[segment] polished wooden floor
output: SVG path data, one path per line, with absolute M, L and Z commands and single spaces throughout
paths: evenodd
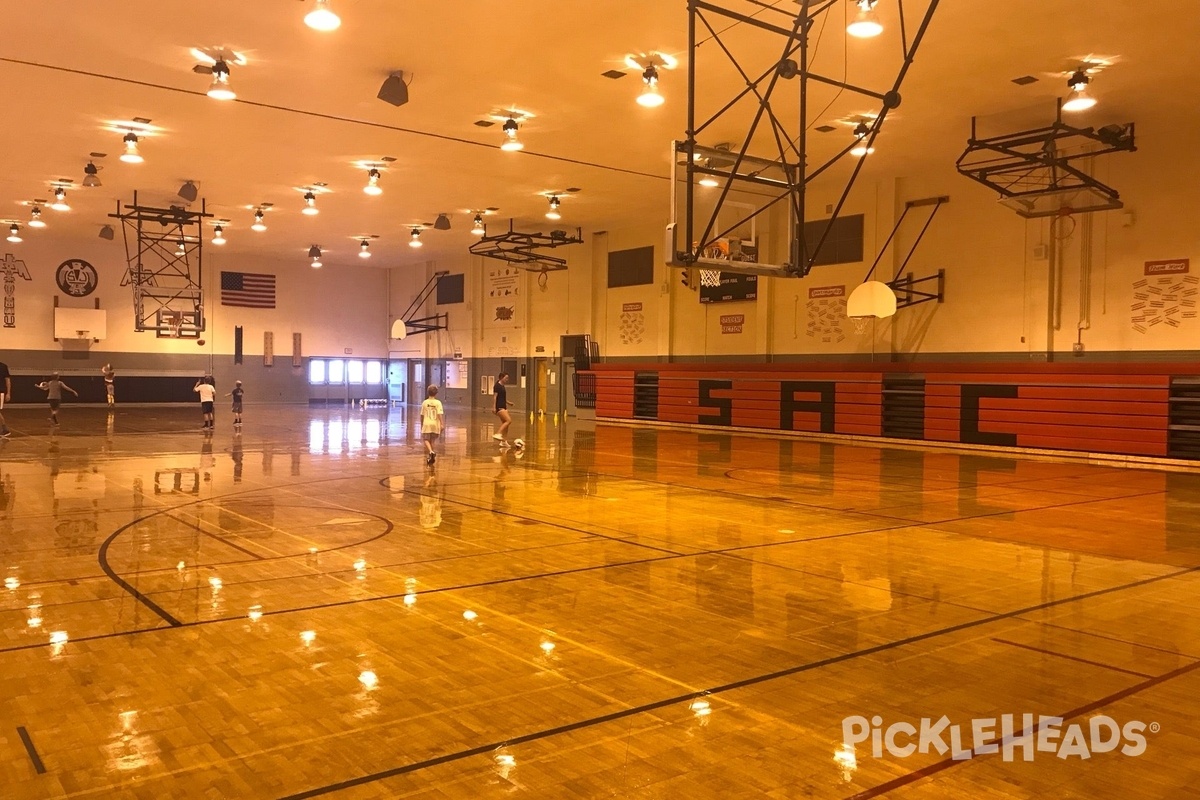
M 501 451 L 490 438 L 492 417 L 453 411 L 437 465 L 427 469 L 415 427 L 401 411 L 250 407 L 240 436 L 219 410 L 216 435 L 202 435 L 194 408 L 104 409 L 67 406 L 54 432 L 41 409 L 6 409 L 14 436 L 0 445 L 0 798 L 543 798 L 1192 798 L 1200 788 L 1200 475 L 973 455 L 517 419 L 527 451 Z M 1145 753 L 1095 752 L 1086 759 L 1039 751 L 1032 762 L 981 752 L 962 760 L 929 748 L 904 758 L 843 744 L 843 719 L 857 715 L 890 723 L 947 717 L 970 737 L 972 720 L 1026 712 L 1087 726 L 1097 715 L 1147 724 Z

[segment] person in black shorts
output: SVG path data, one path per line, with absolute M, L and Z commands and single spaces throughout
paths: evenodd
M 11 378 L 8 366 L 4 362 L 0 362 L 0 437 L 8 437 L 10 433 L 2 412 L 6 401 L 11 401 Z
M 204 376 L 195 384 L 194 391 L 198 393 L 202 408 L 203 424 L 202 429 L 208 431 L 213 430 L 214 418 L 215 386 L 211 376 Z
M 492 438 L 499 441 L 501 447 L 510 447 L 505 435 L 511 424 L 511 419 L 508 409 L 512 404 L 507 401 L 506 385 L 509 377 L 506 372 L 499 372 L 493 390 L 495 400 L 494 407 L 494 413 L 499 419 L 501 424 Z
M 242 423 L 243 398 L 244 392 L 241 379 L 235 382 L 235 387 L 232 392 L 225 395 L 227 397 L 232 397 L 232 412 L 234 416 L 234 422 L 235 428 L 239 428 Z

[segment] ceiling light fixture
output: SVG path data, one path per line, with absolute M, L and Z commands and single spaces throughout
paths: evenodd
M 82 186 L 90 188 L 100 187 L 102 184 L 98 177 L 98 169 L 93 162 L 89 161 L 84 170 L 85 176 L 82 182 Z
M 177 242 L 176 256 L 182 256 L 186 255 L 186 244 L 185 239 L 180 238 Z
M 363 239 L 360 243 L 359 257 L 363 259 L 367 259 L 371 257 L 371 253 L 369 247 L 369 240 Z
M 302 209 L 302 213 L 309 216 L 313 216 L 319 214 L 319 209 L 316 208 L 316 196 L 311 190 L 304 193 L 305 208 Z
M 15 222 L 10 225 L 10 231 L 6 241 L 14 243 L 19 243 L 23 241 L 22 237 L 20 235 L 20 226 Z
M 251 227 L 252 230 L 259 232 L 267 230 L 264 220 L 264 213 L 262 208 L 256 208 L 254 216 L 254 222 Z
M 847 26 L 847 33 L 858 38 L 870 38 L 880 35 L 883 31 L 883 26 L 879 21 L 875 10 L 876 0 L 856 0 L 859 10 L 854 21 Z
M 367 195 L 377 196 L 382 194 L 383 190 L 378 184 L 381 177 L 381 174 L 377 168 L 373 167 L 368 171 L 368 182 L 363 190 Z
M 49 207 L 57 211 L 71 211 L 70 206 L 66 201 L 66 189 L 60 186 L 54 190 L 54 200 Z
M 433 227 L 437 230 L 451 230 L 451 223 L 447 213 L 440 213 L 436 219 Z
M 850 150 L 850 154 L 856 157 L 862 157 L 874 153 L 874 148 L 868 145 L 866 140 L 870 133 L 870 129 L 864 121 L 860 121 L 856 126 L 854 130 L 854 135 L 859 142 Z
M 652 108 L 660 106 L 665 102 L 658 88 L 659 73 L 653 63 L 645 68 L 642 77 L 644 85 L 642 92 L 637 99 L 637 103 L 643 107 Z
M 545 215 L 547 219 L 554 220 L 561 220 L 561 215 L 559 211 L 560 201 L 557 196 L 551 196 L 549 199 L 549 208 Z
M 411 247 L 418 248 L 424 246 L 420 239 L 421 231 L 418 227 L 411 230 L 409 246 Z
M 718 187 L 720 184 L 715 176 L 709 174 L 705 174 L 698 180 L 698 184 L 703 187 L 710 188 Z M 711 168 L 711 158 L 705 158 L 703 165 L 706 168 Z M 700 154 L 695 154 L 698 159 Z
M 213 78 L 212 83 L 206 94 L 210 97 L 217 100 L 228 101 L 236 99 L 236 94 L 232 89 L 229 82 L 230 68 L 224 60 L 219 58 L 214 63 L 211 69 Z
M 217 224 L 214 229 L 214 235 L 212 241 L 213 245 L 223 245 L 227 242 L 223 235 L 224 228 L 221 224 Z
M 505 138 L 500 148 L 505 151 L 518 151 L 524 148 L 518 137 L 519 125 L 515 118 L 509 117 L 504 123 L 502 128 Z
M 305 16 L 304 20 L 307 25 L 315 30 L 326 32 L 336 30 L 341 24 L 340 17 L 329 8 L 329 0 L 316 0 L 316 7 Z
M 144 159 L 139 152 L 138 146 L 139 138 L 134 132 L 130 131 L 123 137 L 125 152 L 120 156 L 120 160 L 126 163 L 143 163 Z
M 36 228 L 42 228 L 46 227 L 45 221 L 41 219 L 42 212 L 40 208 L 36 205 L 31 208 L 31 218 L 28 224 L 29 227 Z
M 109 241 L 113 240 L 115 236 L 115 231 L 111 225 L 103 225 L 99 232 L 99 238 Z
M 1089 95 L 1087 89 L 1091 81 L 1083 69 L 1078 69 L 1068 78 L 1067 85 L 1072 91 L 1062 106 L 1063 111 L 1074 112 L 1090 109 L 1097 104 L 1097 99 Z
M 474 218 L 473 225 L 471 232 L 473 235 L 482 236 L 486 234 L 486 229 L 482 214 L 476 214 Z
M 310 248 L 308 254 L 309 258 L 312 259 L 311 264 L 312 268 L 320 268 L 323 266 L 321 260 L 321 250 L 319 246 L 314 244 Z

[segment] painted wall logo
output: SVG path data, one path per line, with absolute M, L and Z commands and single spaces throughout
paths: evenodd
M 55 279 L 60 290 L 67 295 L 74 297 L 84 297 L 91 294 L 98 286 L 98 277 L 96 269 L 88 262 L 80 259 L 70 259 L 60 264 L 56 271 Z
M 31 276 L 24 262 L 16 259 L 9 252 L 0 263 L 0 272 L 4 275 L 3 328 L 15 328 L 15 281 L 18 277 L 27 281 L 32 281 Z
M 1131 758 L 1144 754 L 1147 748 L 1146 733 L 1155 734 L 1161 729 L 1158 724 L 1131 720 L 1122 725 L 1106 715 L 1094 715 L 1085 722 L 1065 726 L 1063 717 L 1038 715 L 1028 714 L 1019 715 L 1005 714 L 997 718 L 973 719 L 965 729 L 944 716 L 936 720 L 922 718 L 917 725 L 904 721 L 892 723 L 885 728 L 881 717 L 848 716 L 842 720 L 843 752 L 853 755 L 856 745 L 870 740 L 872 757 L 883 758 L 884 750 L 894 758 L 907 758 L 915 753 L 944 755 L 949 752 L 953 760 L 968 760 L 978 755 L 1001 754 L 1004 762 L 1012 762 L 1018 749 L 1024 761 L 1033 761 L 1036 753 L 1050 753 L 1063 760 L 1075 757 L 1085 761 L 1096 754 L 1118 752 Z

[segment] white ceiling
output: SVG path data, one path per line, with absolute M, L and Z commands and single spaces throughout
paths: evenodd
M 0 132 L 0 218 L 27 219 L 18 202 L 49 196 L 49 182 L 62 177 L 79 182 L 90 151 L 104 152 L 101 188 L 71 192 L 72 213 L 45 212 L 51 226 L 35 236 L 94 236 L 119 201 L 181 202 L 174 193 L 185 179 L 196 180 L 212 214 L 230 219 L 229 251 L 294 256 L 301 267 L 311 243 L 324 247 L 326 264 L 359 263 L 354 236 L 378 235 L 371 264 L 383 266 L 460 256 L 471 242 L 469 208 L 499 207 L 492 229 L 514 216 L 536 229 L 582 226 L 584 232 L 661 221 L 667 216 L 669 147 L 686 127 L 686 0 L 333 0 L 344 24 L 334 33 L 313 32 L 302 21 L 313 0 L 212 0 L 190 3 L 137 0 L 44 0 L 6 4 L 0 63 L 7 115 Z M 1200 2 L 1171 0 L 1006 0 L 943 0 L 903 89 L 904 101 L 885 128 L 866 174 L 903 174 L 950 165 L 962 150 L 972 114 L 1004 125 L 1033 109 L 1052 114 L 1054 97 L 1065 94 L 1063 72 L 1090 54 L 1116 60 L 1093 84 L 1102 101 L 1086 123 L 1194 119 L 1194 46 L 1200 39 Z M 817 71 L 886 90 L 899 63 L 895 0 L 879 0 L 888 32 L 878 40 L 847 40 L 839 6 L 817 41 Z M 599 73 L 624 67 L 625 54 L 655 49 L 679 57 L 680 69 L 663 75 L 664 107 L 647 110 L 633 103 L 641 84 L 635 72 L 613 81 Z M 242 51 L 250 62 L 232 71 L 238 102 L 224 103 L 205 97 L 208 79 L 192 72 L 191 48 L 216 46 Z M 711 42 L 701 47 L 699 100 L 711 109 L 733 95 L 739 81 Z M 105 121 L 147 117 L 163 132 L 143 141 L 144 165 L 121 164 L 120 134 L 105 130 Z M 522 130 L 526 151 L 500 152 L 501 129 L 472 123 L 508 106 L 536 115 Z M 872 109 L 848 94 L 818 89 L 810 102 L 816 125 Z M 776 58 L 777 44 L 743 25 L 729 32 L 727 46 L 760 67 Z M 374 98 L 380 84 L 395 69 L 411 73 L 410 103 L 398 109 Z M 409 225 L 432 221 L 440 211 L 452 213 L 452 232 L 428 231 L 420 252 L 407 247 Z M 394 156 L 375 198 L 361 192 L 367 176 L 353 162 Z M 330 184 L 318 217 L 302 217 L 300 187 L 320 181 Z M 563 202 L 561 223 L 542 220 L 548 190 L 583 189 Z M 850 129 L 841 124 L 835 133 L 813 135 L 812 162 L 839 146 Z M 274 203 L 266 233 L 251 233 L 251 205 Z M 929 0 L 906 0 L 911 29 Z M 716 127 L 706 144 L 737 137 L 736 129 Z M 794 120 L 795 107 L 779 95 L 777 113 Z M 1028 74 L 1042 80 L 1019 87 L 1010 79 Z

